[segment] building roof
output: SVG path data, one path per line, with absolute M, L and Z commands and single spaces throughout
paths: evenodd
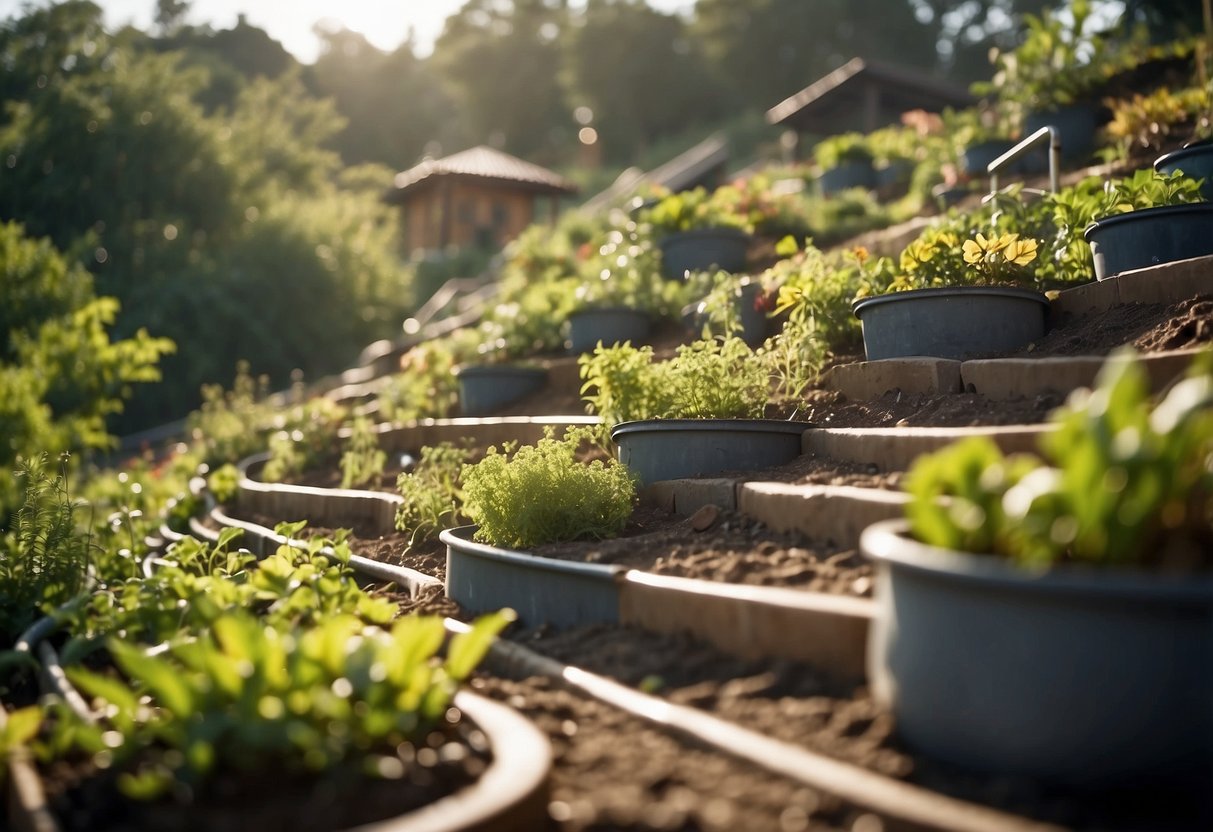
M 555 173 L 542 167 L 522 160 L 501 151 L 482 145 L 439 159 L 427 159 L 415 166 L 396 175 L 393 186 L 385 196 L 386 202 L 395 203 L 403 201 L 406 195 L 430 186 L 440 179 L 446 177 L 484 180 L 545 194 L 574 194 L 578 190 L 572 183 Z
M 859 106 L 852 87 L 864 81 L 876 83 L 906 104 L 905 110 L 920 108 L 937 111 L 945 107 L 961 107 L 970 105 L 974 99 L 965 88 L 908 67 L 870 61 L 857 57 L 771 108 L 765 115 L 769 123 L 800 127 L 811 125 L 815 117 L 824 116 L 841 105 Z
M 591 213 L 597 212 L 617 203 L 643 185 L 648 184 L 663 187 L 675 192 L 692 188 L 701 184 L 707 185 L 718 179 L 729 159 L 729 150 L 727 138 L 718 132 L 664 164 L 648 172 L 635 168 L 629 168 L 609 187 L 588 200 L 581 206 L 581 210 Z

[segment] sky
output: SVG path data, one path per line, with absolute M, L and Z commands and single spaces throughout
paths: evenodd
M 308 64 L 315 60 L 320 43 L 311 30 L 316 22 L 326 19 L 363 34 L 374 45 L 385 50 L 394 50 L 413 28 L 419 53 L 428 54 L 446 18 L 459 9 L 465 0 L 193 0 L 188 22 L 197 25 L 207 23 L 217 29 L 231 28 L 236 22 L 238 13 L 244 12 L 249 23 L 264 29 L 300 60 Z M 102 7 L 108 26 L 115 28 L 130 23 L 143 30 L 151 29 L 156 0 L 93 0 Z M 0 0 L 0 18 L 6 19 L 18 14 L 31 0 Z M 693 0 L 649 0 L 650 5 L 665 11 L 683 10 L 693 5 Z M 47 0 L 40 0 L 32 5 L 44 5 Z

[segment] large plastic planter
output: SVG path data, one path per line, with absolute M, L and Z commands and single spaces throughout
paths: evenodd
M 626 307 L 605 307 L 584 310 L 571 314 L 569 318 L 569 352 L 579 355 L 594 350 L 599 342 L 610 347 L 627 341 L 638 343 L 646 339 L 652 329 L 652 319 L 646 312 Z
M 547 371 L 540 368 L 505 365 L 479 365 L 463 367 L 457 372 L 461 411 L 464 416 L 482 416 L 490 414 L 499 408 L 539 390 L 546 384 Z
M 871 161 L 844 161 L 832 168 L 823 171 L 818 178 L 818 184 L 823 195 L 828 195 L 852 188 L 862 188 L 869 189 L 875 187 L 877 183 L 877 175 Z
M 1012 287 L 957 287 L 913 290 L 860 299 L 853 306 L 854 313 L 861 321 L 867 360 L 922 356 L 962 360 L 979 356 L 1014 351 L 1043 336 L 1046 332 L 1049 303 L 1042 293 Z
M 1102 280 L 1126 271 L 1213 254 L 1213 203 L 1195 203 L 1142 209 L 1097 220 L 1085 230 L 1084 237 L 1091 248 L 1097 280 Z
M 717 474 L 728 471 L 749 471 L 783 465 L 801 454 L 801 436 L 811 425 L 805 422 L 752 419 L 653 419 L 620 423 L 611 430 L 611 438 L 619 446 L 619 460 L 645 485 L 659 481 Z
M 1199 188 L 1203 200 L 1213 202 L 1213 142 L 1206 141 L 1192 144 L 1159 157 L 1154 163 L 1154 169 L 1161 173 L 1168 174 L 1179 171 L 1189 178 L 1204 180 Z
M 966 174 L 973 177 L 985 177 L 988 172 L 988 165 L 1004 153 L 1011 149 L 1015 143 L 1010 140 L 995 140 L 983 141 L 966 147 L 961 156 L 961 167 Z
M 997 557 L 937 549 L 911 539 L 906 522 L 894 519 L 870 526 L 861 536 L 860 550 L 875 562 L 877 609 L 869 640 L 869 679 L 875 698 L 892 710 L 900 736 L 929 756 L 975 769 L 1026 775 L 1071 786 L 1101 788 L 1120 785 L 1206 788 L 1213 773 L 1213 579 L 1166 577 L 1125 570 L 1069 567 L 1033 573 Z
M 682 279 L 687 272 L 721 269 L 728 272 L 738 272 L 744 269 L 750 236 L 740 229 L 729 227 L 714 227 L 678 232 L 667 236 L 658 241 L 662 256 L 662 272 L 667 279 Z
M 1100 122 L 1099 112 L 1093 104 L 1080 102 L 1048 110 L 1041 110 L 1028 112 L 1024 120 L 1023 135 L 1028 136 L 1045 126 L 1055 126 L 1061 145 L 1061 154 L 1064 160 L 1074 161 L 1089 158 L 1095 149 L 1096 132 Z

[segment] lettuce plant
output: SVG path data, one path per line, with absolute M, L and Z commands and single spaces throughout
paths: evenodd
M 396 749 L 444 722 L 456 685 L 470 675 L 498 632 L 514 617 L 507 611 L 482 617 L 452 641 L 444 661 L 436 656 L 446 637 L 440 617 L 408 616 L 385 628 L 368 627 L 357 617 L 338 615 L 297 633 L 240 612 L 224 614 L 196 639 L 174 642 L 168 650 L 153 655 L 126 641 L 113 638 L 106 644 L 122 676 L 118 678 L 75 666 L 67 670 L 72 682 L 101 708 L 104 717 L 97 725 L 73 721 L 65 714 L 56 740 L 65 747 L 89 754 L 116 772 L 119 789 L 132 798 L 153 799 L 180 787 L 197 787 L 216 771 L 307 773 L 353 764 L 364 775 L 381 777 L 404 771 Z
M 1206 353 L 1186 379 L 1176 384 L 1157 406 L 1152 406 L 1145 371 L 1124 353 L 1108 360 L 1094 391 L 1077 390 L 1053 418 L 1056 429 L 1041 441 L 1041 456 L 1005 456 L 987 439 L 972 439 L 919 459 L 905 480 L 912 500 L 906 511 L 913 535 L 923 542 L 950 549 L 1002 555 L 1029 566 L 1065 562 L 1155 565 L 1178 568 L 1209 564 L 1213 545 L 1213 357 Z

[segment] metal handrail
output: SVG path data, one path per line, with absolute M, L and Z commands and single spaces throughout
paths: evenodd
M 998 192 L 998 169 L 1019 158 L 1047 136 L 1049 140 L 1049 175 L 1051 192 L 1056 193 L 1059 189 L 1059 178 L 1061 143 L 1058 129 L 1050 124 L 1042 127 L 988 164 L 987 171 L 990 177 L 990 197 Z

